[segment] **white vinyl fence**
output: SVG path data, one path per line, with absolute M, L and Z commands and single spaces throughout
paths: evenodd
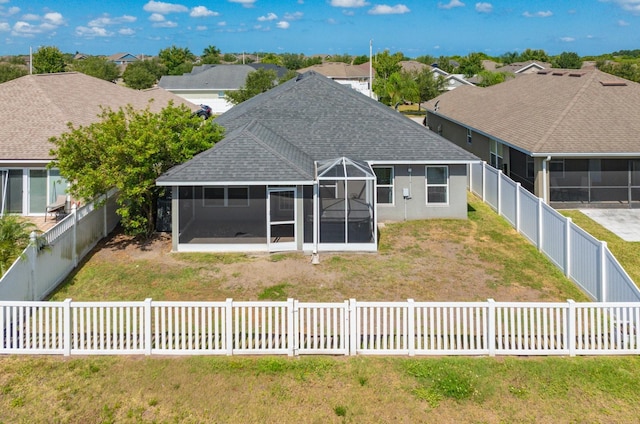
M 115 212 L 116 208 L 116 196 L 115 191 L 109 194 L 105 203 L 97 209 L 94 202 L 77 209 L 73 207 L 71 213 L 60 222 L 42 235 L 41 241 L 37 241 L 32 237 L 32 243 L 25 250 L 22 255 L 7 271 L 0 280 L 0 300 L 42 300 L 58 286 L 101 239 L 107 236 L 116 226 L 119 219 Z
M 339 303 L 306 303 L 291 299 L 278 302 L 235 302 L 230 299 L 218 302 L 156 302 L 149 299 L 138 302 L 73 302 L 68 299 L 62 302 L 0 302 L 0 354 L 40 354 L 79 355 L 111 354 L 168 355 L 214 355 L 277 354 L 293 356 L 315 354 L 354 355 L 592 355 L 639 354 L 640 303 L 548 303 L 480 302 L 359 302 L 354 299 Z
M 640 302 L 640 290 L 609 250 L 606 243 L 595 238 L 573 223 L 571 219 L 564 216 L 499 171 L 483 162 L 471 165 L 469 187 L 471 192 L 478 196 L 509 222 L 513 227 L 533 244 L 586 293 L 594 300 L 604 302 Z

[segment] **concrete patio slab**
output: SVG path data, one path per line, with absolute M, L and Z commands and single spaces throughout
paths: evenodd
M 640 242 L 640 209 L 580 209 L 580 211 L 610 231 L 614 233 L 624 240 L 631 242 Z

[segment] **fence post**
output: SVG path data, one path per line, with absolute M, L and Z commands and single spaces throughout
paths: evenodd
M 538 251 L 542 251 L 543 235 L 543 221 L 542 216 L 543 206 L 543 200 L 542 198 L 538 198 L 537 219 L 537 246 Z
M 225 342 L 226 346 L 227 356 L 233 355 L 233 327 L 232 322 L 233 300 L 227 297 L 225 307 Z
M 297 310 L 297 301 L 289 297 L 287 300 L 287 343 L 287 356 L 295 356 L 299 348 L 297 345 L 296 329 L 297 327 L 296 322 L 298 317 Z
M 601 240 L 600 244 L 599 255 L 599 277 L 601 297 L 600 302 L 608 302 L 608 286 L 606 270 L 606 258 L 607 242 Z
M 472 194 L 473 192 L 473 180 L 472 176 L 473 172 L 473 163 L 469 163 L 467 166 L 468 176 L 468 184 L 469 190 Z
M 565 332 L 567 336 L 568 348 L 570 357 L 576 356 L 576 307 L 576 303 L 572 299 L 567 300 L 568 306 L 568 327 Z
M 489 356 L 495 356 L 496 346 L 496 336 L 495 332 L 496 318 L 496 307 L 495 300 L 491 298 L 487 300 L 488 306 L 487 311 L 488 315 L 487 324 L 488 325 L 487 332 L 486 342 Z
M 107 237 L 108 235 L 107 215 L 108 203 L 109 198 L 108 193 L 104 194 L 105 198 L 103 206 L 102 205 L 103 211 L 103 238 Z
M 29 276 L 27 292 L 27 299 L 31 301 L 41 300 L 36 298 L 36 280 L 37 282 L 36 269 L 38 248 L 38 244 L 37 235 L 35 231 L 30 232 L 30 241 L 28 247 L 27 254 L 29 265 Z
M 349 299 L 348 315 L 349 335 L 349 355 L 357 355 L 358 343 L 357 320 L 357 305 L 355 299 Z
M 481 191 L 482 201 L 485 202 L 486 181 L 486 163 L 484 160 L 482 163 L 482 189 Z
M 520 212 L 521 206 L 520 196 L 521 188 L 521 183 L 517 182 L 516 185 L 515 206 L 515 228 L 518 233 L 520 233 L 520 228 L 521 210 Z
M 73 266 L 75 269 L 78 265 L 77 241 L 77 229 L 78 223 L 77 208 L 77 204 L 73 203 L 71 208 L 71 212 L 73 217 L 72 234 L 72 260 Z
M 407 327 L 408 342 L 408 352 L 409 356 L 415 356 L 415 304 L 413 299 L 408 299 L 407 320 L 408 329 Z
M 145 321 L 144 326 L 144 343 L 145 355 L 147 356 L 151 355 L 152 351 L 152 298 L 146 298 L 144 302 L 144 317 Z
M 497 177 L 497 212 L 499 216 L 502 216 L 502 203 L 501 194 L 502 176 L 503 174 L 501 170 L 498 170 Z
M 71 350 L 71 339 L 72 335 L 71 330 L 71 305 L 72 299 L 68 298 L 63 301 L 63 356 L 70 356 Z
M 564 266 L 565 276 L 570 279 L 571 273 L 571 248 L 572 250 L 571 241 L 571 233 L 572 219 L 569 217 L 567 217 L 565 223 L 565 261 Z

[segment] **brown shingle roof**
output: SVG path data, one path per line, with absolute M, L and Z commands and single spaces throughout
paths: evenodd
M 303 73 L 311 70 L 330 78 L 335 79 L 366 78 L 369 78 L 368 63 L 366 67 L 358 65 L 352 65 L 340 62 L 326 62 L 321 64 L 315 65 L 298 70 L 299 73 Z
M 435 102 L 439 101 L 437 113 L 531 153 L 567 153 L 571 154 L 598 153 L 624 154 L 633 153 L 640 154 L 640 84 L 595 70 L 567 70 L 551 69 L 542 73 L 525 75 L 488 88 L 462 87 L 446 93 L 427 103 L 427 108 L 433 110 Z
M 137 91 L 80 73 L 51 74 L 29 75 L 0 84 L 0 160 L 50 160 L 49 150 L 53 147 L 48 139 L 68 131 L 67 123 L 72 122 L 75 126 L 88 125 L 99 120 L 98 115 L 102 106 L 116 110 L 129 104 L 139 110 L 147 107 L 149 100 L 154 99 L 150 107 L 152 111 L 158 111 L 167 105 L 171 99 L 175 105 L 184 104 L 195 111 L 198 107 L 162 89 Z

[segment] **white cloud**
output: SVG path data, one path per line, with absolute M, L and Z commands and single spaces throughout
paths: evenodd
M 191 17 L 203 17 L 218 16 L 219 14 L 218 12 L 212 11 L 207 8 L 208 7 L 202 6 L 197 6 L 193 8 L 192 7 L 190 14 Z
M 337 24 L 337 21 L 335 19 L 331 18 L 330 18 L 325 21 L 329 24 L 333 25 Z
M 179 13 L 188 12 L 189 10 L 186 6 L 178 4 L 168 3 L 158 1 L 151 0 L 143 6 L 143 10 L 147 12 L 164 14 L 173 13 Z
M 6 32 L 10 30 L 10 26 L 9 24 L 5 22 L 1 22 L 0 25 L 0 32 Z
M 178 26 L 179 25 L 175 22 L 171 21 L 162 21 L 164 22 L 159 22 L 152 24 L 153 27 L 158 28 L 173 28 Z
M 276 14 L 272 13 L 269 13 L 265 16 L 261 16 L 256 19 L 261 22 L 272 21 L 278 19 L 278 17 Z
M 633 14 L 640 15 L 640 0 L 599 0 L 605 2 L 611 2 L 617 5 L 625 11 L 632 12 Z
M 394 6 L 382 5 L 377 5 L 367 12 L 370 14 L 375 15 L 402 14 L 409 13 L 410 9 L 406 6 L 402 4 L 399 4 Z
M 219 26 L 226 26 L 227 24 L 227 22 L 226 21 L 222 21 L 217 24 Z
M 161 22 L 165 21 L 165 17 L 162 15 L 158 13 L 152 13 L 149 17 L 148 19 L 153 22 Z
M 463 7 L 466 5 L 459 0 L 450 0 L 450 2 L 446 4 L 440 3 L 438 3 L 438 8 L 445 9 L 450 9 L 458 7 Z
M 23 21 L 17 21 L 12 28 L 12 35 L 16 36 L 31 37 L 36 34 L 39 34 L 43 32 L 39 26 L 33 25 L 27 22 Z
M 111 17 L 106 14 L 101 17 L 93 20 L 88 23 L 88 27 L 92 27 L 96 26 L 101 27 L 112 25 L 116 25 L 124 23 L 131 23 L 136 21 L 137 19 L 136 17 L 128 15 L 124 15 L 119 17 Z
M 629 22 L 622 20 L 618 20 L 617 25 L 622 27 L 627 26 L 631 25 L 630 24 Z
M 493 5 L 490 3 L 484 2 L 480 2 L 475 4 L 475 10 L 480 13 L 491 13 L 493 9 Z
M 277 28 L 282 29 L 287 29 L 290 27 L 290 23 L 286 21 L 281 21 L 276 24 L 276 26 Z
M 250 8 L 253 7 L 256 0 L 229 0 L 229 2 L 233 3 L 237 3 L 242 5 L 242 6 L 246 8 Z
M 19 13 L 21 9 L 19 7 L 15 6 L 14 7 L 10 7 L 5 11 L 4 12 L 4 8 L 0 7 L 0 16 L 6 17 L 15 15 Z
M 562 37 L 561 36 L 560 41 L 565 42 L 571 42 L 575 41 L 575 38 L 573 37 Z
M 331 6 L 336 7 L 354 8 L 367 6 L 370 4 L 365 0 L 331 0 Z
M 523 14 L 524 17 L 531 18 L 537 18 L 535 17 L 544 18 L 549 17 L 553 15 L 552 11 L 546 10 L 548 11 L 540 11 L 532 13 L 526 10 Z
M 92 27 L 78 26 L 75 30 L 76 36 L 92 38 L 97 37 L 109 37 L 113 35 L 113 33 L 108 31 L 103 27 Z
M 304 15 L 303 12 L 296 12 L 292 13 L 285 13 L 284 17 L 283 17 L 285 20 L 292 21 L 301 19 L 303 16 Z
M 196 31 L 205 31 L 209 28 L 208 27 L 203 25 L 199 25 L 195 27 Z
M 36 21 L 40 20 L 40 16 L 35 14 L 26 14 L 22 16 L 22 20 L 27 21 Z
M 118 34 L 126 36 L 130 36 L 135 34 L 135 32 L 133 29 L 129 28 L 122 28 L 118 30 Z

